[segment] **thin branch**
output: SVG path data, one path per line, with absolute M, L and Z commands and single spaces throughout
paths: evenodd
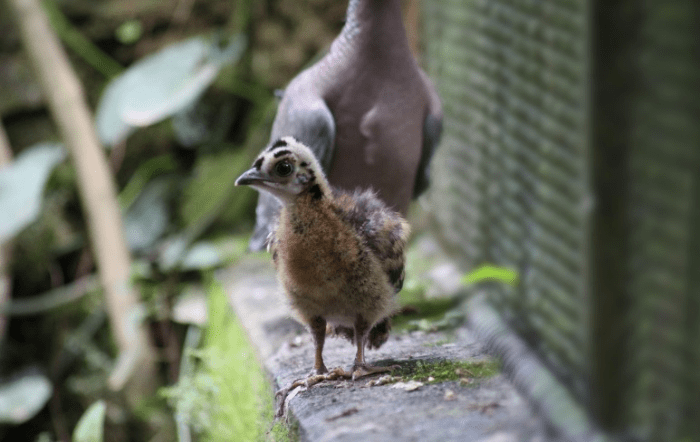
M 11 147 L 8 136 L 5 131 L 4 126 L 0 118 L 0 167 L 9 164 L 12 160 L 12 152 Z
M 34 315 L 43 313 L 70 303 L 80 299 L 87 294 L 100 289 L 101 286 L 98 275 L 88 275 L 71 283 L 30 298 L 22 299 L 16 299 L 8 303 L 0 305 L 0 314 L 4 315 L 8 314 L 13 316 Z
M 12 280 L 9 267 L 12 251 L 12 244 L 9 242 L 5 243 L 0 243 L 0 311 L 11 300 Z M 0 168 L 10 163 L 12 159 L 12 151 L 8 138 L 1 120 L 0 121 Z M 2 345 L 7 327 L 7 319 L 4 314 L 0 313 L 0 346 Z
M 102 148 L 99 142 L 80 82 L 70 65 L 66 54 L 50 25 L 39 0 L 7 0 L 15 15 L 25 49 L 34 66 L 34 70 L 57 126 L 71 155 L 77 174 L 77 179 L 90 236 L 92 247 L 105 297 L 113 338 L 120 352 L 119 360 L 129 365 L 116 367 L 115 371 L 119 371 L 119 379 L 112 379 L 110 386 L 116 390 L 127 386 L 126 397 L 134 405 L 155 388 L 156 365 L 152 355 L 156 354 L 144 323 L 138 298 L 129 280 L 131 258 L 125 242 L 121 215 L 116 198 L 116 189 Z M 139 371 L 138 376 L 133 376 L 136 367 Z

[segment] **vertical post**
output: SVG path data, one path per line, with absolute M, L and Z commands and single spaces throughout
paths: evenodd
M 631 53 L 635 38 L 635 27 L 638 17 L 633 13 L 635 0 L 591 0 L 590 21 L 591 98 L 590 103 L 591 189 L 594 199 L 591 223 L 590 269 L 591 367 L 591 406 L 594 415 L 603 428 L 613 431 L 621 427 L 624 386 L 622 371 L 625 362 L 623 325 L 628 303 L 626 290 L 627 240 L 626 214 L 628 186 L 627 168 L 630 125 L 630 99 L 635 87 L 635 76 Z

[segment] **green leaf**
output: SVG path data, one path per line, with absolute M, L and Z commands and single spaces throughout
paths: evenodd
M 192 324 L 201 327 L 205 326 L 207 322 L 207 306 L 206 295 L 200 284 L 187 284 L 181 294 L 175 299 L 171 313 L 173 321 L 182 324 Z
M 0 221 L 0 242 L 4 242 L 18 233 L 37 218 L 41 210 L 43 189 L 50 174 L 56 165 L 65 159 L 67 153 L 61 144 L 43 143 L 34 146 L 24 151 L 10 164 L 0 169 Z
M 61 11 L 61 5 L 54 0 L 43 0 L 42 5 L 52 26 L 62 41 L 72 50 L 74 54 L 80 57 L 97 71 L 101 73 L 107 78 L 111 78 L 123 71 L 123 67 L 110 56 L 104 52 L 71 23 Z
M 175 235 L 169 237 L 163 241 L 163 247 L 158 256 L 158 265 L 160 270 L 164 272 L 170 271 L 179 264 L 183 256 L 185 255 L 187 248 L 192 241 L 191 237 L 186 232 Z
M 228 201 L 231 196 L 238 170 L 243 169 L 242 164 L 248 159 L 244 151 L 224 151 L 214 155 L 204 156 L 199 158 L 195 167 L 193 180 L 189 181 L 183 192 L 183 200 L 180 214 L 187 227 L 203 222 L 215 215 Z
M 222 257 L 217 248 L 212 243 L 206 242 L 200 242 L 192 245 L 183 258 L 179 268 L 182 270 L 201 270 L 214 267 L 220 265 L 223 261 Z
M 124 217 L 124 229 L 127 242 L 130 248 L 135 251 L 144 251 L 153 245 L 165 232 L 168 226 L 169 216 L 166 200 L 170 185 L 170 180 L 166 177 L 159 177 L 149 183 L 130 208 Z
M 52 386 L 49 380 L 44 376 L 38 373 L 26 372 L 26 373 L 9 382 L 0 385 L 0 423 L 5 424 L 22 424 L 35 416 L 46 404 L 52 394 Z
M 519 279 L 518 273 L 512 269 L 485 264 L 479 267 L 465 275 L 462 281 L 466 284 L 472 284 L 484 281 L 498 281 L 506 283 L 512 286 L 517 286 Z
M 96 127 L 101 140 L 106 146 L 112 146 L 124 140 L 135 128 L 148 126 L 163 120 L 186 108 L 196 101 L 204 91 L 214 80 L 223 64 L 234 62 L 242 55 L 246 40 L 240 35 L 224 49 L 219 48 L 216 43 L 201 37 L 196 37 L 167 47 L 139 61 L 109 83 L 102 96 L 96 111 Z
M 120 205 L 123 210 L 127 210 L 134 203 L 149 181 L 156 176 L 174 171 L 177 166 L 171 155 L 165 154 L 150 159 L 140 164 L 132 176 L 130 180 L 121 192 L 118 197 Z
M 73 442 L 102 442 L 104 438 L 104 425 L 106 410 L 106 403 L 102 400 L 98 400 L 89 407 L 81 417 L 76 426 L 73 435 Z

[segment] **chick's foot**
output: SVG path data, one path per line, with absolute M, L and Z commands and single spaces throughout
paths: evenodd
M 373 366 L 365 364 L 354 365 L 351 377 L 353 381 L 362 377 L 363 377 L 379 373 L 383 373 L 390 372 L 401 367 L 399 365 L 383 366 Z
M 280 401 L 277 411 L 276 417 L 283 417 L 285 410 L 285 405 L 287 397 L 290 392 L 298 387 L 303 387 L 308 388 L 321 382 L 342 379 L 353 379 L 353 374 L 340 367 L 337 367 L 327 372 L 320 374 L 312 374 L 306 378 L 293 381 L 288 387 L 280 389 L 275 395 L 276 399 Z

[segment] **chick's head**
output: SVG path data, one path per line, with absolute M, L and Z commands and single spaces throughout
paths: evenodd
M 242 174 L 236 181 L 235 185 L 247 185 L 259 191 L 264 191 L 272 194 L 284 204 L 290 203 L 299 195 L 312 189 L 318 194 L 327 194 L 328 184 L 319 163 L 311 149 L 292 137 L 283 137 L 273 143 L 259 155 L 253 163 L 253 167 Z

